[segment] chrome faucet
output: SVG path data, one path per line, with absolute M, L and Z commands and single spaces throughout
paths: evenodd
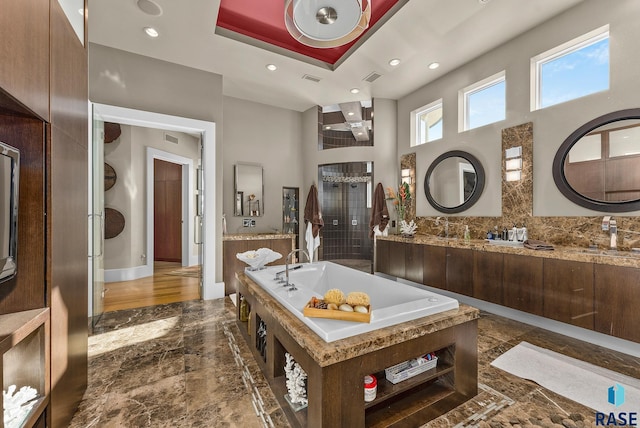
M 297 289 L 294 284 L 289 282 L 289 263 L 291 259 L 291 257 L 294 253 L 301 252 L 306 255 L 308 262 L 311 263 L 311 261 L 309 255 L 307 251 L 303 249 L 295 249 L 288 254 L 285 263 L 285 271 L 286 281 L 284 285 L 285 287 L 289 287 L 289 291 L 293 291 Z

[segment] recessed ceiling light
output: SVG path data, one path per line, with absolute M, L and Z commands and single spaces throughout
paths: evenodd
M 361 91 L 357 88 L 353 88 L 349 91 L 353 94 L 356 94 L 360 92 Z
M 428 65 L 428 66 L 429 69 L 434 70 L 436 69 L 441 65 L 437 62 L 433 62 Z
M 396 58 L 389 60 L 389 65 L 394 67 L 400 64 L 400 59 Z
M 266 67 L 269 71 L 273 71 L 277 70 L 277 66 L 273 64 L 270 64 L 266 65 Z
M 157 30 L 155 28 L 151 27 L 145 27 L 144 30 L 146 34 L 150 37 L 155 38 L 159 36 L 159 34 Z
M 350 116 L 353 116 L 355 113 L 351 111 L 347 113 L 349 117 Z

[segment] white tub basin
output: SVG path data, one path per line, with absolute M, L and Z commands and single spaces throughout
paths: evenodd
M 329 262 L 322 261 L 310 264 L 303 264 L 302 268 L 290 272 L 290 282 L 294 283 L 298 290 L 291 291 L 275 281 L 275 273 L 283 270 L 284 266 L 274 266 L 258 271 L 246 270 L 246 274 L 254 281 L 328 343 L 330 342 L 445 311 L 458 308 L 458 301 L 417 287 L 400 283 Z M 364 291 L 370 296 L 372 310 L 370 323 L 364 323 L 305 317 L 302 312 L 304 306 L 313 296 L 322 298 L 327 290 L 337 288 L 347 294 L 353 291 Z

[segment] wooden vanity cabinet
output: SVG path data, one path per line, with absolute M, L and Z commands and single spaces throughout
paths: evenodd
M 544 259 L 544 304 L 543 315 L 548 318 L 588 329 L 594 330 L 594 265 L 590 263 L 553 259 Z
M 595 264 L 594 268 L 595 304 L 595 331 L 640 343 L 640 269 L 600 264 Z
M 543 315 L 543 259 L 538 257 L 532 257 L 508 254 L 504 254 L 503 259 L 503 275 L 502 290 L 503 304 L 508 307 L 541 316 Z
M 490 252 L 477 251 L 473 251 L 473 297 L 482 300 L 501 305 L 503 304 L 502 294 L 503 254 Z
M 375 244 L 375 263 L 374 272 L 381 272 L 379 273 L 389 274 L 389 261 L 390 241 L 376 239 Z
M 422 283 L 429 286 L 442 289 L 446 289 L 446 264 L 447 256 L 446 247 L 424 245 L 423 256 L 424 261 L 423 268 L 423 279 Z
M 406 271 L 405 267 L 406 261 L 406 250 L 410 245 L 402 242 L 395 242 L 391 241 L 389 247 L 389 252 L 388 257 L 389 263 L 388 270 L 388 274 L 394 276 L 406 279 Z
M 407 244 L 405 250 L 405 279 L 421 284 L 423 283 L 424 250 L 425 246 L 418 244 Z
M 474 260 L 473 252 L 469 249 L 455 248 L 446 248 L 446 290 L 471 297 L 473 293 L 473 282 Z

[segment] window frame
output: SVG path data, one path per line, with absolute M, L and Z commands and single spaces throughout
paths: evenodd
M 506 119 L 506 70 L 503 70 L 486 78 L 476 82 L 458 91 L 458 104 L 459 108 L 458 115 L 458 124 L 459 132 L 463 132 L 489 125 Z M 471 128 L 469 126 L 469 96 L 480 92 L 488 88 L 503 82 L 505 83 L 504 106 L 505 106 L 503 119 L 498 120 Z
M 541 105 L 542 99 L 541 95 L 542 87 L 542 66 L 557 59 L 576 52 L 582 49 L 597 43 L 605 39 L 610 39 L 609 23 L 546 51 L 535 56 L 530 59 L 530 112 L 536 111 L 581 98 L 601 91 L 594 92 L 553 104 L 545 106 Z M 610 90 L 611 82 L 610 66 L 611 62 L 609 58 L 609 84 L 606 90 Z
M 410 146 L 413 147 L 419 146 L 436 141 L 444 139 L 444 112 L 443 99 L 441 98 L 410 112 L 411 114 L 411 139 Z M 419 127 L 420 122 L 417 118 L 422 114 L 431 112 L 436 110 L 438 108 L 442 109 L 442 136 L 436 139 L 419 142 L 421 134 Z

